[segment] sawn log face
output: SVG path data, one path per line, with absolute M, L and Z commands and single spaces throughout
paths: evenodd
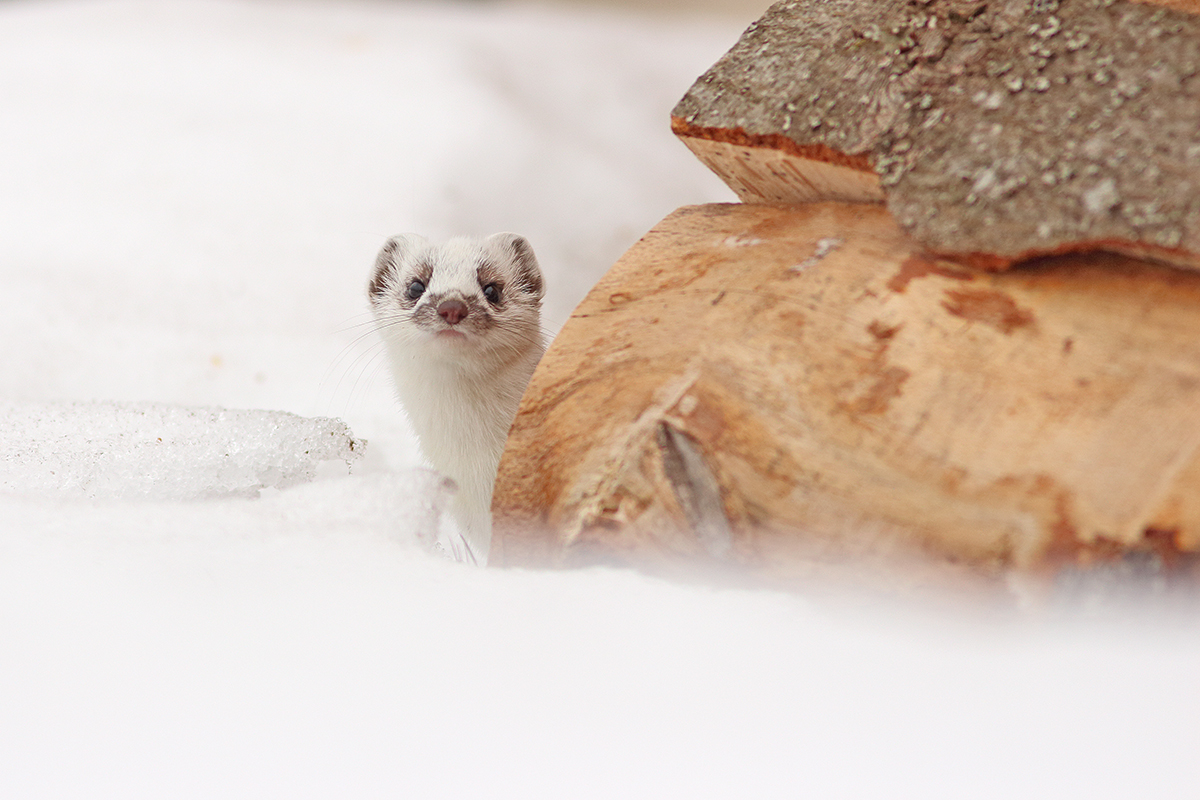
M 715 205 L 682 208 L 660 223 L 618 262 L 579 306 L 544 357 L 523 399 L 503 457 L 495 493 L 493 564 L 536 564 L 720 562 L 794 580 L 836 565 L 904 564 L 909 580 L 924 582 L 972 576 L 998 580 L 1010 570 L 1048 574 L 1067 564 L 1086 566 L 1142 552 L 1175 569 L 1193 569 L 1200 535 L 1200 276 L 1112 255 L 1068 256 L 1004 274 L 974 273 L 924 255 L 880 205 L 820 203 L 801 206 Z

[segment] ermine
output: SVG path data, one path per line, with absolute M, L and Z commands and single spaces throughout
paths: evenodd
M 452 510 L 470 551 L 466 559 L 485 564 L 491 540 L 491 500 L 500 457 L 522 395 L 546 347 L 539 320 L 544 288 L 540 268 L 528 240 L 513 233 L 499 233 L 483 238 L 453 238 L 438 247 L 419 235 L 407 234 L 390 238 L 378 255 L 368 288 L 371 307 L 385 346 L 399 399 L 417 435 L 422 453 L 433 468 L 453 479 L 459 487 Z

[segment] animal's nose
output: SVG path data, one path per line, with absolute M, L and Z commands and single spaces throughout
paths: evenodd
M 440 303 L 437 307 L 437 312 L 448 324 L 455 325 L 468 316 L 468 307 L 462 301 L 456 300 L 448 300 Z

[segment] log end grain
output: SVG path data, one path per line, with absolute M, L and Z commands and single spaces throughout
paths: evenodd
M 819 203 L 795 207 L 746 205 L 685 207 L 663 221 L 621 259 L 582 302 L 546 354 L 524 397 L 501 463 L 495 494 L 493 562 L 502 565 L 620 563 L 651 565 L 705 564 L 799 586 L 832 574 L 856 574 L 874 585 L 1004 585 L 1014 573 L 1052 582 L 1059 575 L 1145 560 L 1169 574 L 1195 574 L 1200 560 L 1200 276 L 1112 255 L 1066 256 L 1006 274 L 980 274 L 930 256 L 878 205 Z

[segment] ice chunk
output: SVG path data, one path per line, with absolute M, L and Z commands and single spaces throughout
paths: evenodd
M 355 439 L 343 421 L 329 418 L 305 418 L 287 412 L 105 402 L 22 403 L 0 402 L 0 492 L 46 497 L 109 499 L 191 499 L 230 496 L 256 496 L 263 487 L 283 488 L 312 480 L 321 461 L 342 461 L 348 465 L 362 456 L 366 442 Z

